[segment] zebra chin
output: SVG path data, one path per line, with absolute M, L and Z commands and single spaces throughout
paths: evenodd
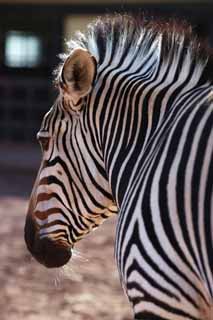
M 72 255 L 70 245 L 54 240 L 48 237 L 44 237 L 40 239 L 36 232 L 35 225 L 31 217 L 28 216 L 26 220 L 25 229 L 25 239 L 26 245 L 28 249 L 32 255 L 37 261 L 43 265 L 48 268 L 58 268 L 68 263 Z

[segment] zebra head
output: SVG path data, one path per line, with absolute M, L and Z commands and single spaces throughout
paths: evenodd
M 42 161 L 31 196 L 25 226 L 25 240 L 28 248 L 34 257 L 41 263 L 48 267 L 58 267 L 67 263 L 71 256 L 72 248 L 75 242 L 96 227 L 115 210 L 113 202 L 102 155 L 95 131 L 93 115 L 94 103 L 95 79 L 97 72 L 97 64 L 95 58 L 85 48 L 75 48 L 64 60 L 60 67 L 57 81 L 59 89 L 59 95 L 54 105 L 44 117 L 40 130 L 37 137 L 42 149 Z

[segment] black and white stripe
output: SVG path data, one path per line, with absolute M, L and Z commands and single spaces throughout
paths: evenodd
M 118 210 L 118 220 L 115 253 L 122 283 L 133 306 L 135 319 L 210 320 L 213 315 L 213 144 L 213 93 L 212 58 L 193 36 L 189 27 L 183 26 L 178 23 L 149 22 L 127 16 L 118 16 L 101 19 L 90 26 L 86 35 L 79 34 L 76 39 L 69 43 L 70 52 L 78 48 L 88 50 L 97 62 L 97 71 L 91 93 L 74 104 L 61 90 L 56 103 L 44 118 L 38 137 L 43 147 L 43 160 L 34 193 L 36 199 L 35 214 L 40 236 L 67 241 L 71 246 L 100 223 Z M 58 71 L 57 80 L 61 89 L 65 88 L 65 81 L 62 76 L 63 62 Z M 65 62 L 70 53 L 64 59 Z

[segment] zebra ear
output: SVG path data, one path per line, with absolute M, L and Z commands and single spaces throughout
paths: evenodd
M 71 54 L 65 61 L 62 71 L 62 88 L 64 92 L 70 96 L 74 103 L 78 103 L 79 99 L 87 95 L 91 91 L 92 87 L 96 73 L 97 64 L 95 58 L 87 50 L 80 48 L 76 48 Z

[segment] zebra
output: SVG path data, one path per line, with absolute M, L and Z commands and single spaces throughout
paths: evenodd
M 30 198 L 25 227 L 25 241 L 30 252 L 40 263 L 49 268 L 61 267 L 71 259 L 74 244 L 108 218 L 117 214 L 117 222 L 115 246 L 115 256 L 122 285 L 133 309 L 134 319 L 153 320 L 213 320 L 213 126 L 213 58 L 210 50 L 198 40 L 188 23 L 172 20 L 148 19 L 143 16 L 137 17 L 127 14 L 115 14 L 99 18 L 88 26 L 84 34 L 79 32 L 67 43 L 68 49 L 61 57 L 61 62 L 56 70 L 55 83 L 58 89 L 58 96 L 53 106 L 44 117 L 37 138 L 42 148 L 42 161 Z

